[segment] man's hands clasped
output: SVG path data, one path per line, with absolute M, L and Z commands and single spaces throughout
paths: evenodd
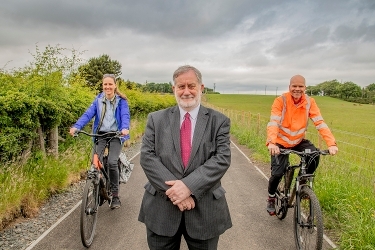
M 180 180 L 175 180 L 171 181 L 167 181 L 165 182 L 167 185 L 171 186 L 166 192 L 166 194 L 174 205 L 177 205 L 180 210 L 180 211 L 189 210 L 193 209 L 195 206 L 195 202 L 193 198 L 191 196 L 191 192 L 189 188 Z

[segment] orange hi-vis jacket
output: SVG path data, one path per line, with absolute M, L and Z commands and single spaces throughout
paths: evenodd
M 267 145 L 270 143 L 279 144 L 287 148 L 290 148 L 300 143 L 305 137 L 307 129 L 309 118 L 312 120 L 316 128 L 325 141 L 328 147 L 336 145 L 335 139 L 327 125 L 324 121 L 319 109 L 314 99 L 305 94 L 297 105 L 294 103 L 293 98 L 290 92 L 288 92 L 276 98 L 273 103 L 271 113 L 270 121 L 267 126 Z

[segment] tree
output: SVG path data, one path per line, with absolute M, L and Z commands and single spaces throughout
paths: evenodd
M 172 87 L 172 83 L 171 82 L 167 83 L 157 83 L 152 82 L 148 83 L 145 83 L 147 84 L 143 85 L 142 91 L 147 92 L 149 92 L 154 93 L 152 92 L 159 93 L 173 93 Z
M 365 92 L 369 102 L 372 103 L 374 103 L 375 101 L 375 83 L 373 83 L 365 87 Z
M 366 85 L 366 90 L 371 91 L 375 91 L 375 83 L 373 83 L 371 84 L 367 86 Z
M 120 78 L 116 80 L 118 86 L 120 87 L 124 87 L 125 89 L 134 90 L 141 89 L 142 85 L 135 82 L 131 82 L 129 79 L 125 81 L 124 79 Z
M 339 93 L 339 86 L 341 85 L 335 78 L 334 80 L 328 81 L 326 81 L 317 85 L 317 87 L 319 87 L 321 94 L 327 96 L 337 96 Z
M 344 82 L 340 87 L 340 92 L 341 96 L 345 98 L 345 99 L 349 99 L 351 97 L 357 97 L 361 96 L 362 90 L 361 92 L 361 87 L 352 82 Z
M 102 90 L 102 78 L 104 74 L 114 74 L 116 77 L 118 79 L 122 72 L 121 71 L 122 65 L 116 60 L 112 60 L 108 55 L 104 54 L 96 58 L 97 57 L 90 58 L 87 64 L 80 66 L 78 70 L 81 75 L 86 79 L 87 85 L 93 89 L 100 91 Z
M 318 95 L 320 94 L 320 90 L 318 86 L 307 86 L 306 89 L 306 94 L 310 96 Z

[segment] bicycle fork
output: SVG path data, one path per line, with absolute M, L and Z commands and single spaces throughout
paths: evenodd
M 92 182 L 94 186 L 92 191 L 92 195 L 94 198 L 93 203 L 94 201 L 94 206 L 86 208 L 86 214 L 88 215 L 92 215 L 96 213 L 98 209 L 99 205 L 99 192 L 101 192 L 100 178 L 98 169 L 97 168 L 94 164 L 92 164 L 90 169 L 87 174 L 88 175 L 87 178 L 89 180 L 93 180 Z
M 314 176 L 311 174 L 312 175 L 304 176 L 305 178 L 306 183 L 309 182 L 309 184 L 304 184 L 300 185 L 300 181 L 302 180 L 302 177 L 298 177 L 296 181 L 296 185 L 295 185 L 293 190 L 298 190 L 297 192 L 292 192 L 299 198 L 296 198 L 295 209 L 298 209 L 297 218 L 296 217 L 299 226 L 303 228 L 306 227 L 310 229 L 314 227 L 313 221 L 309 221 L 312 219 L 310 218 L 314 218 L 314 212 L 311 201 L 310 202 L 310 197 L 301 197 L 301 190 L 305 188 L 312 188 L 312 179 L 310 179 Z M 308 204 L 309 210 L 308 208 L 309 214 L 303 214 L 301 213 L 302 207 L 301 200 L 303 200 L 304 199 L 309 200 Z M 305 221 L 301 219 L 301 216 L 305 216 L 307 219 L 306 218 L 306 223 L 303 222 Z
M 296 191 L 296 187 L 294 186 L 291 192 L 290 189 L 291 185 L 294 175 L 294 168 L 290 167 L 287 168 L 286 180 L 285 187 L 287 188 L 286 193 L 288 197 L 288 205 L 287 203 L 288 208 L 292 208 L 293 206 L 293 202 Z

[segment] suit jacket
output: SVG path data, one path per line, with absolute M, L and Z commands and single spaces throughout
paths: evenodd
M 170 237 L 176 234 L 184 212 L 186 230 L 190 237 L 202 240 L 210 239 L 219 235 L 232 226 L 229 210 L 225 196 L 225 191 L 221 185 L 221 179 L 229 167 L 231 159 L 230 140 L 230 119 L 224 115 L 214 110 L 201 106 L 199 110 L 193 137 L 192 149 L 188 165 L 184 169 L 180 149 L 180 114 L 178 106 L 154 112 L 149 114 L 141 149 L 140 163 L 149 181 L 145 185 L 145 191 L 140 210 L 138 220 L 146 224 L 147 228 L 157 234 Z M 191 191 L 195 200 L 195 208 L 181 212 L 175 204 L 174 206 L 165 193 L 169 186 L 164 183 L 168 180 L 182 180 Z

